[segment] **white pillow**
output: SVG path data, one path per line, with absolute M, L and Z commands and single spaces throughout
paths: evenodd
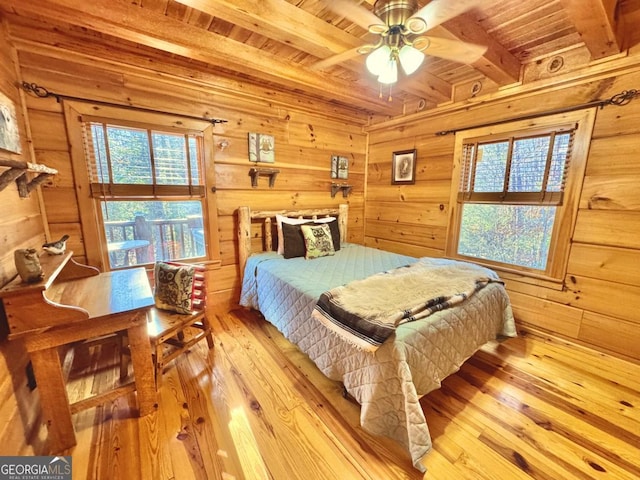
M 336 219 L 336 217 L 331 217 L 331 216 L 329 217 L 323 217 L 313 220 L 313 222 L 318 223 L 328 223 Z
M 317 223 L 326 223 L 336 219 L 333 217 L 324 217 L 314 220 L 310 218 L 291 218 L 281 215 L 277 214 L 276 217 L 277 228 L 278 244 L 277 253 L 283 256 L 284 252 L 284 238 L 282 230 L 282 223 L 285 223 L 293 225 L 297 225 L 315 221 Z

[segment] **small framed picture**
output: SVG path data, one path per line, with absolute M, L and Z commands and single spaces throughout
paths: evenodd
M 408 150 L 393 152 L 392 173 L 392 184 L 415 184 L 416 166 L 416 149 Z
M 275 141 L 273 136 L 271 135 L 250 132 L 248 135 L 249 143 L 249 161 L 256 162 L 275 163 L 275 158 L 274 147 Z
M 348 178 L 348 168 L 349 162 L 347 157 L 334 155 L 332 156 L 331 171 L 331 178 L 346 179 Z
M 7 96 L 0 92 L 0 149 L 6 150 L 17 154 L 21 153 L 21 145 L 15 107 L 13 102 Z

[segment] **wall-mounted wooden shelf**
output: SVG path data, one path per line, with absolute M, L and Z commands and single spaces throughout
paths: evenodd
M 342 191 L 343 198 L 347 198 L 350 193 L 352 189 L 352 185 L 344 184 L 340 184 L 332 183 L 331 186 L 331 197 L 334 198 L 338 191 Z
M 249 174 L 251 177 L 251 183 L 253 188 L 258 187 L 258 178 L 261 176 L 269 176 L 269 187 L 271 188 L 275 185 L 275 181 L 276 177 L 280 170 L 271 168 L 258 168 L 254 167 L 249 170 Z
M 0 175 L 0 191 L 4 190 L 15 179 L 20 197 L 25 198 L 29 196 L 29 193 L 45 181 L 49 177 L 59 172 L 56 170 L 41 164 L 36 164 L 11 160 L 0 160 L 0 167 L 10 167 Z M 27 173 L 34 173 L 36 174 L 30 181 L 27 176 Z

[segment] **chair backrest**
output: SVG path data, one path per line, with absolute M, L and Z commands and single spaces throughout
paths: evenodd
M 206 279 L 205 270 L 204 266 L 200 265 L 194 265 L 196 272 L 194 276 L 194 283 L 193 288 L 192 303 L 193 309 L 197 311 L 204 310 L 206 307 L 207 290 L 206 285 Z
M 164 343 L 164 339 L 171 337 L 182 329 L 183 325 L 192 323 L 194 319 L 199 319 L 205 315 L 207 294 L 205 267 L 199 264 L 189 264 L 177 262 L 162 262 L 175 266 L 183 266 L 194 267 L 195 269 L 191 300 L 191 313 L 179 313 L 155 307 L 150 310 L 148 314 L 148 333 L 153 342 L 159 341 Z
M 204 265 L 198 264 L 193 264 L 171 261 L 167 261 L 163 262 L 159 262 L 175 267 L 189 267 L 195 270 L 191 292 L 191 310 L 194 314 L 205 310 L 206 306 L 207 291 L 206 282 L 206 274 Z M 154 284 L 156 284 L 156 280 L 154 277 Z M 156 293 L 154 289 L 154 295 Z

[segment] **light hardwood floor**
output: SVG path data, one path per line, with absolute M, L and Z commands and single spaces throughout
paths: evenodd
M 324 377 L 309 360 L 257 314 L 244 310 L 212 318 L 215 329 L 215 349 L 208 352 L 205 341 L 170 365 L 164 375 L 158 412 L 138 420 L 130 410 L 131 395 L 74 416 L 78 445 L 72 450 L 74 479 L 230 479 L 323 480 L 423 478 L 411 465 L 409 458 L 394 442 L 367 434 L 359 426 L 359 405 L 342 397 L 341 385 Z M 640 479 L 640 366 L 555 340 L 529 335 L 486 346 L 444 382 L 443 386 L 422 399 L 434 445 L 426 460 L 428 480 L 471 479 Z M 71 396 L 98 388 L 118 378 L 110 346 L 77 352 L 67 358 Z M 46 432 L 42 428 L 34 441 L 43 443 Z M 94 368 L 96 377 L 85 374 Z

